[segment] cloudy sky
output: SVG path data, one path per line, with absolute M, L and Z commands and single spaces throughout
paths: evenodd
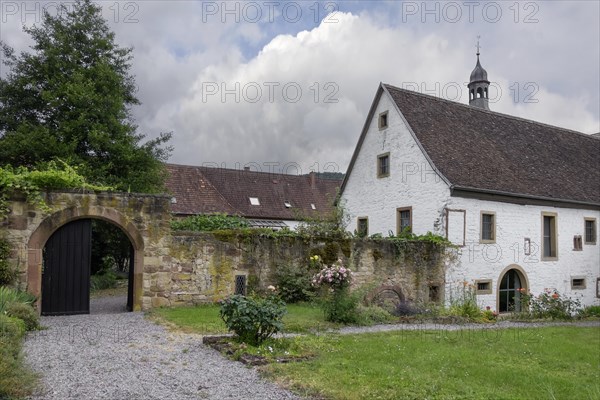
M 236 169 L 252 162 L 253 169 L 283 168 L 292 174 L 312 170 L 345 172 L 379 81 L 466 103 L 467 99 L 466 83 L 475 64 L 477 35 L 481 36 L 481 61 L 492 84 L 490 109 L 587 133 L 600 132 L 600 40 L 599 1 L 466 2 L 376 1 L 245 1 L 241 2 L 159 1 L 110 1 L 98 2 L 120 45 L 134 48 L 133 68 L 142 104 L 132 111 L 140 130 L 150 138 L 172 130 L 174 151 L 169 162 L 194 165 L 218 165 Z M 1 40 L 20 50 L 31 44 L 20 27 L 38 22 L 43 9 L 56 13 L 56 2 L 1 1 Z

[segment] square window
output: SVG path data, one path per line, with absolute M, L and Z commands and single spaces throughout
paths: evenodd
M 597 241 L 596 236 L 597 229 L 596 224 L 596 219 L 594 218 L 585 218 L 585 229 L 584 233 L 585 237 L 585 244 L 595 245 Z
M 481 294 L 479 295 L 488 294 L 492 294 L 492 281 L 493 280 L 490 279 L 486 280 L 478 280 L 475 282 L 476 290 L 476 294 Z
M 377 177 L 379 178 L 388 177 L 390 173 L 390 166 L 389 153 L 385 153 L 378 156 L 377 165 Z
M 358 217 L 357 228 L 357 235 L 360 237 L 366 237 L 368 234 L 368 218 L 366 217 L 360 217 L 359 219 Z
M 496 226 L 495 217 L 495 213 L 491 212 L 483 211 L 481 213 L 481 224 L 480 243 L 495 243 L 495 234 Z
M 378 126 L 379 130 L 382 130 L 387 128 L 388 126 L 388 111 L 385 111 L 379 114 L 378 122 Z
M 557 229 L 556 214 L 554 213 L 542 212 L 542 259 L 547 261 L 556 260 L 558 256 L 557 251 Z
M 412 232 L 412 207 L 406 207 L 402 208 L 397 208 L 397 234 L 401 234 L 407 232 L 409 233 Z
M 285 201 L 284 204 L 286 208 L 291 208 L 292 206 L 290 202 L 289 201 Z
M 250 197 L 249 200 L 251 205 L 257 206 L 260 205 L 260 202 L 258 198 L 256 197 Z
M 585 289 L 586 287 L 586 282 L 585 277 L 572 277 L 571 280 L 571 289 L 574 290 Z

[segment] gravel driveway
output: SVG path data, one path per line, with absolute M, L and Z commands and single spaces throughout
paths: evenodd
M 32 399 L 274 399 L 295 399 L 294 395 L 260 378 L 255 370 L 247 367 L 240 363 L 227 360 L 214 350 L 203 345 L 199 336 L 169 332 L 163 327 L 144 319 L 142 312 L 122 313 L 125 298 L 111 298 L 92 299 L 90 315 L 42 317 L 41 323 L 49 329 L 28 334 L 24 348 L 26 361 L 42 375 L 40 392 Z

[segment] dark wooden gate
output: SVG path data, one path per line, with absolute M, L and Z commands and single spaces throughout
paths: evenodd
M 90 293 L 91 247 L 92 238 L 91 220 L 85 219 L 71 222 L 63 226 L 54 233 L 47 242 L 44 250 L 42 276 L 42 315 L 85 314 L 89 313 Z

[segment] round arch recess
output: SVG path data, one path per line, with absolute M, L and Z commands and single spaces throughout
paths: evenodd
M 78 219 L 100 219 L 111 223 L 119 227 L 129 239 L 134 249 L 133 296 L 133 311 L 141 310 L 142 280 L 142 275 L 144 268 L 144 240 L 138 229 L 132 223 L 128 222 L 128 218 L 113 208 L 94 206 L 89 207 L 72 207 L 57 211 L 43 220 L 30 236 L 27 246 L 27 290 L 38 298 L 37 305 L 38 313 L 41 312 L 41 297 L 43 250 L 46 243 L 53 233 L 65 224 Z
M 498 281 L 496 289 L 496 310 L 500 310 L 500 287 L 503 277 L 504 279 L 505 274 L 512 270 L 516 272 L 521 282 L 521 287 L 525 289 L 528 293 L 530 287 L 527 274 L 523 268 L 519 265 L 515 264 L 509 264 L 499 275 Z

